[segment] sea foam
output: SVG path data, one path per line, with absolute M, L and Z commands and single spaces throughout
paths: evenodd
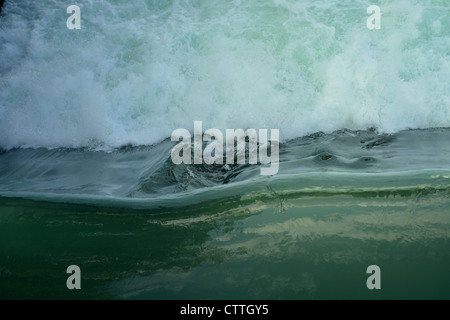
M 448 1 L 381 1 L 381 30 L 367 30 L 367 1 L 349 1 L 325 0 L 306 2 L 283 0 L 267 0 L 255 2 L 234 0 L 148 1 L 80 1 L 82 30 L 68 30 L 66 26 L 68 2 L 60 1 L 6 1 L 0 19 L 0 147 L 7 149 L 15 147 L 84 147 L 115 148 L 126 144 L 147 145 L 165 140 L 176 128 L 190 128 L 196 119 L 213 128 L 279 128 L 282 141 L 320 131 L 329 132 L 344 128 L 355 130 L 373 128 L 389 133 L 411 128 L 450 127 L 450 58 L 450 25 Z

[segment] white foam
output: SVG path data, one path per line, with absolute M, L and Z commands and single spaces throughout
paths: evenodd
M 433 1 L 434 7 L 426 7 L 418 1 L 386 1 L 380 4 L 382 11 L 382 29 L 370 31 L 366 27 L 366 1 L 324 1 L 304 2 L 281 0 L 269 0 L 254 2 L 212 0 L 196 1 L 166 1 L 159 3 L 115 1 L 115 5 L 103 0 L 81 2 L 82 30 L 66 30 L 66 3 L 15 1 L 6 1 L 0 23 L 0 146 L 4 148 L 20 147 L 76 147 L 101 144 L 107 147 L 116 147 L 126 144 L 152 144 L 168 137 L 175 128 L 193 129 L 193 121 L 202 120 L 206 128 L 279 128 L 281 137 L 287 139 L 319 131 L 330 132 L 341 128 L 358 129 L 377 127 L 380 131 L 393 132 L 409 128 L 450 127 L 450 60 L 447 53 L 450 45 L 449 5 L 445 0 Z

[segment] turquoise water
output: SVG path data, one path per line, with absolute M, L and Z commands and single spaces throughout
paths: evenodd
M 241 1 L 80 1 L 82 30 L 67 30 L 67 3 L 57 1 L 30 2 L 6 0 L 0 16 L 0 299 L 450 299 L 450 233 L 450 58 L 450 8 L 447 1 L 291 1 L 287 0 Z M 185 128 L 192 133 L 194 121 L 203 121 L 203 129 L 280 129 L 279 172 L 273 176 L 261 176 L 261 165 L 175 165 L 169 156 L 175 143 L 169 139 L 174 129 Z M 367 30 L 367 6 L 377 3 L 382 11 L 381 30 Z M 77 264 L 81 270 L 81 290 L 68 291 L 66 268 Z M 381 290 L 368 290 L 366 283 L 370 264 L 381 268 Z
M 394 195 L 387 192 L 332 195 L 311 194 L 296 196 L 281 196 L 271 199 L 262 198 L 252 203 L 227 205 L 228 201 L 209 203 L 170 210 L 141 211 L 68 205 L 2 199 L 1 238 L 2 265 L 1 274 L 1 298 L 31 298 L 200 299 L 447 299 L 450 297 L 448 268 L 450 267 L 448 229 L 449 191 L 433 191 L 398 192 Z M 76 292 L 67 290 L 65 269 L 74 263 L 81 267 L 81 290 Z M 366 288 L 367 267 L 375 263 L 381 267 L 381 291 L 371 291 Z
M 450 154 L 449 129 L 403 131 L 394 135 L 379 135 L 373 132 L 338 132 L 330 135 L 320 134 L 296 139 L 281 145 L 280 173 L 273 177 L 260 176 L 257 166 L 235 166 L 225 173 L 221 166 L 174 166 L 170 159 L 170 142 L 151 147 L 129 148 L 106 152 L 72 149 L 45 150 L 15 149 L 0 155 L 0 253 L 1 298 L 202 299 L 446 299 L 450 298 L 449 281 L 450 170 L 445 160 Z M 82 289 L 77 292 L 67 290 L 65 269 L 74 263 L 82 269 Z M 374 264 L 380 266 L 382 273 L 382 289 L 376 292 L 366 289 L 367 267 Z

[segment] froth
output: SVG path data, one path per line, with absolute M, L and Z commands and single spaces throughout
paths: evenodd
M 280 128 L 280 139 L 288 139 L 319 131 L 329 132 L 343 128 L 360 129 L 375 127 L 381 131 L 392 132 L 410 128 L 450 127 L 450 62 L 447 51 L 450 44 L 448 10 L 446 1 L 435 1 L 434 7 L 427 7 L 416 1 L 386 1 L 382 3 L 382 29 L 368 30 L 365 22 L 367 18 L 366 1 L 317 1 L 305 3 L 276 0 L 268 0 L 256 2 L 206 1 L 167 1 L 159 3 L 117 1 L 113 4 L 103 1 L 81 3 L 82 30 L 68 30 L 65 26 L 67 16 L 64 3 L 55 5 L 53 1 L 6 3 L 0 23 L 0 146 L 4 148 L 19 147 L 65 147 L 96 146 L 109 148 L 129 144 L 152 144 L 169 137 L 175 128 L 190 128 L 195 120 L 201 120 L 207 128 Z

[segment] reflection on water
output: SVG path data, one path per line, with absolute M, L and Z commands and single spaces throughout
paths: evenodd
M 450 240 L 450 177 L 448 165 L 448 128 L 398 133 L 392 136 L 380 136 L 370 132 L 340 132 L 330 135 L 319 134 L 290 141 L 281 146 L 281 173 L 273 177 L 261 177 L 257 167 L 234 168 L 238 174 L 228 183 L 202 188 L 194 184 L 200 181 L 214 182 L 208 172 L 196 171 L 198 180 L 179 184 L 187 167 L 176 168 L 175 181 L 164 173 L 171 168 L 166 159 L 172 145 L 166 141 L 158 146 L 117 150 L 109 153 L 80 150 L 13 150 L 0 155 L 0 194 L 14 198 L 0 197 L 0 298 L 71 298 L 233 299 L 424 298 L 450 298 Z M 66 267 L 78 264 L 82 273 L 82 291 L 73 292 L 66 289 Z M 367 267 L 374 264 L 381 266 L 383 290 L 375 292 L 366 289 Z M 178 186 L 188 186 L 194 190 L 180 191 Z M 29 197 L 36 200 L 26 200 L 19 197 Z
M 256 203 L 216 215 L 185 219 L 168 220 L 162 223 L 167 230 L 182 228 L 193 231 L 191 240 L 199 226 L 210 226 L 203 231 L 208 235 L 203 242 L 186 241 L 173 258 L 184 262 L 168 268 L 163 267 L 145 275 L 135 275 L 110 283 L 106 287 L 113 295 L 123 298 L 150 298 L 154 299 L 177 298 L 254 298 L 259 299 L 364 298 L 378 297 L 365 288 L 365 268 L 372 264 L 379 264 L 389 280 L 384 283 L 391 290 L 382 291 L 378 298 L 437 297 L 449 296 L 448 286 L 435 278 L 448 279 L 444 269 L 450 265 L 449 238 L 450 213 L 448 192 L 442 192 L 420 197 L 377 197 L 361 200 L 348 196 L 298 198 L 285 200 L 283 213 L 278 211 L 279 202 Z M 413 280 L 404 282 L 407 273 L 414 276 Z

